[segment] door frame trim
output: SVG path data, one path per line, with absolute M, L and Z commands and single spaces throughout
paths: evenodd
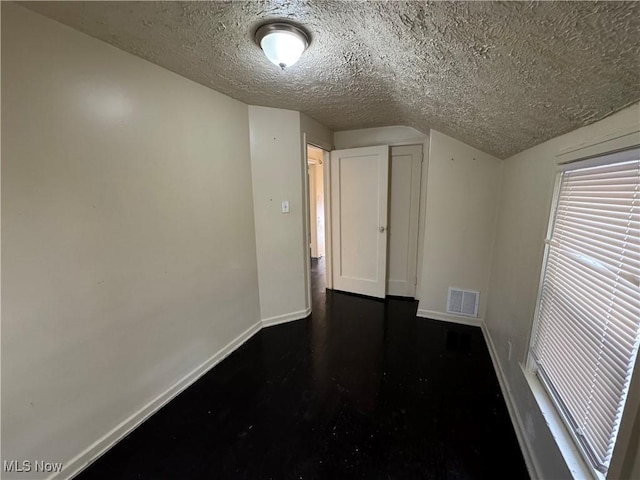
M 302 157 L 303 187 L 303 204 L 304 216 L 302 237 L 303 241 L 303 249 L 305 261 L 305 299 L 306 307 L 310 312 L 312 308 L 311 285 L 311 261 L 309 253 L 310 215 L 308 161 L 308 146 L 312 146 L 323 150 L 324 174 L 325 227 L 325 274 L 326 288 L 332 289 L 332 272 L 330 264 L 332 257 L 331 239 L 330 216 L 330 199 L 328 199 L 330 192 L 330 186 L 326 180 L 330 180 L 328 164 L 325 159 L 330 153 L 333 148 L 333 146 L 327 142 L 309 135 L 305 132 L 303 135 L 303 153 Z

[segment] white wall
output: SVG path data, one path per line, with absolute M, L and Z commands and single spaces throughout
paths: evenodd
M 254 106 L 249 106 L 249 113 L 254 212 L 260 298 L 261 319 L 268 323 L 292 316 L 305 317 L 305 283 L 303 263 L 307 262 L 300 245 L 301 229 L 305 213 L 305 204 L 302 199 L 301 177 L 302 173 L 300 132 L 300 114 L 294 111 Z M 286 214 L 281 213 L 282 201 L 289 201 L 290 212 Z
M 334 132 L 335 149 L 357 148 L 361 147 L 381 145 L 398 145 L 415 144 L 428 142 L 428 135 L 425 134 L 413 128 L 404 126 L 390 126 L 386 127 L 381 127 L 341 131 Z M 425 152 L 428 148 L 428 144 L 425 144 Z
M 330 150 L 333 148 L 334 138 L 334 133 L 322 124 L 318 122 L 304 113 L 300 113 L 300 134 L 306 138 L 307 143 L 311 143 L 326 150 Z M 306 145 L 302 147 L 306 149 Z
M 639 129 L 640 119 L 640 108 L 637 104 L 599 122 L 551 140 L 513 156 L 505 161 L 501 191 L 499 218 L 496 231 L 495 249 L 490 286 L 490 294 L 485 321 L 507 388 L 511 393 L 514 406 L 526 430 L 526 441 L 530 443 L 534 461 L 540 469 L 540 475 L 544 478 L 567 478 L 569 473 L 523 376 L 519 363 L 525 360 L 528 339 L 533 320 L 544 249 L 544 243 L 550 211 L 558 153 L 577 145 L 598 143 Z M 507 341 L 512 343 L 511 361 L 507 359 Z
M 636 479 L 640 478 L 640 447 L 636 448 L 635 458 L 629 458 L 629 471 L 628 478 L 632 479 Z M 640 430 L 640 426 L 636 426 L 635 433 L 636 431 L 636 446 L 638 443 L 637 439 L 640 435 L 639 434 Z M 640 411 L 636 416 L 640 417 Z
M 259 309 L 249 145 L 248 106 L 15 5 L 2 2 L 2 304 L 2 459 L 67 462 L 94 443 L 108 432 L 141 410 L 259 321 Z
M 480 291 L 479 319 L 483 317 L 486 309 L 494 231 L 498 206 L 502 161 L 432 129 L 430 136 L 429 171 L 427 188 L 425 229 L 421 288 L 418 316 L 464 322 L 466 317 L 456 317 L 446 313 L 448 287 L 454 287 Z
M 306 116 L 294 111 L 254 106 L 249 106 L 253 192 L 260 299 L 261 318 L 265 325 L 306 317 L 310 311 L 310 296 L 307 275 L 309 266 L 307 222 L 309 215 L 308 196 L 304 190 L 307 181 L 305 135 L 318 141 L 331 141 L 331 133 L 321 125 Z M 289 200 L 290 210 L 288 214 L 281 213 L 281 203 Z
M 426 202 L 429 158 L 429 136 L 413 128 L 404 126 L 391 126 L 387 127 L 378 127 L 334 132 L 335 149 L 343 149 L 382 145 L 410 145 L 423 144 L 423 160 L 420 190 L 420 205 L 418 239 L 418 251 L 417 268 L 418 276 L 416 290 L 416 299 L 420 299 L 423 278 L 421 274 L 422 270 L 424 249 L 421 247 L 424 243 Z

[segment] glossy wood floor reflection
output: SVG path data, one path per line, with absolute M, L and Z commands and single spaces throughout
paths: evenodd
M 432 479 L 529 478 L 480 329 L 416 318 L 416 302 L 396 299 L 378 301 L 325 290 L 321 262 L 313 261 L 313 314 L 307 319 L 264 329 L 128 436 L 76 478 L 85 479 L 329 479 L 352 478 L 375 479 Z

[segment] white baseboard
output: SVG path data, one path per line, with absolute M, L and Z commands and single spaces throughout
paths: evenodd
M 483 319 L 481 318 L 468 317 L 464 316 L 459 316 L 441 312 L 419 309 L 417 311 L 417 316 L 423 318 L 427 318 L 460 324 L 473 326 L 480 327 L 483 325 Z
M 302 319 L 308 317 L 311 313 L 311 308 L 307 308 L 303 310 L 286 314 L 267 318 L 261 320 L 262 327 L 267 327 L 276 325 L 296 320 Z
M 261 322 L 257 322 L 246 330 L 220 350 L 186 375 L 175 384 L 118 425 L 71 460 L 64 463 L 63 470 L 47 478 L 52 480 L 67 479 L 76 475 L 87 467 L 123 438 L 131 432 L 175 397 L 248 340 L 262 328 Z
M 541 479 L 540 470 L 535 457 L 532 446 L 529 441 L 525 428 L 520 415 L 517 409 L 510 389 L 500 363 L 499 358 L 487 326 L 483 323 L 481 328 L 499 383 L 516 436 L 528 471 L 531 479 Z
M 248 340 L 262 328 L 305 318 L 311 313 L 312 309 L 308 308 L 297 312 L 268 318 L 253 325 L 200 365 L 187 374 L 175 384 L 118 425 L 71 460 L 64 463 L 63 470 L 48 477 L 51 480 L 58 480 L 71 478 L 78 474 L 175 397 Z M 523 455 L 529 473 L 533 479 L 540 478 L 538 468 L 532 454 L 532 449 L 524 430 L 524 426 L 515 405 L 497 356 L 495 348 L 488 330 L 482 319 L 461 317 L 440 312 L 419 309 L 416 316 L 467 325 L 479 326 L 483 333 L 498 379 Z
M 62 470 L 50 476 L 48 480 L 58 480 L 71 478 L 78 474 L 105 453 L 112 447 L 180 393 L 191 385 L 207 372 L 248 340 L 263 328 L 305 318 L 311 313 L 311 307 L 300 311 L 264 319 L 250 327 L 212 356 L 185 376 L 172 386 L 122 422 L 71 460 L 65 463 Z

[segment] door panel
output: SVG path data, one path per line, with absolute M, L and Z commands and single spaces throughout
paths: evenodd
M 386 293 L 387 235 L 387 219 L 389 160 L 389 146 L 371 147 L 331 151 L 331 200 L 333 285 L 335 289 L 377 297 L 384 298 Z
M 416 276 L 420 188 L 420 184 L 422 161 L 422 145 L 391 147 L 389 207 L 389 250 L 387 294 L 408 297 L 415 297 L 416 289 Z

